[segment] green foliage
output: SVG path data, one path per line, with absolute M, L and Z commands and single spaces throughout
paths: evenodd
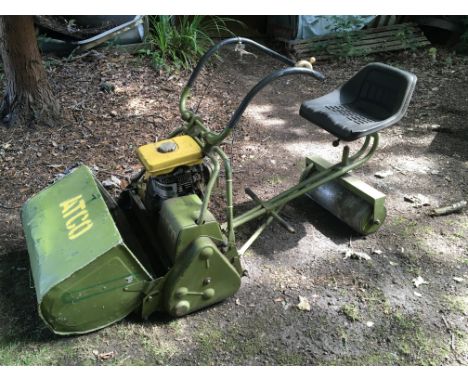
M 459 41 L 456 48 L 458 53 L 464 53 L 464 54 L 468 53 L 468 16 L 463 16 L 460 21 L 462 30 Z
M 150 57 L 155 68 L 165 70 L 178 70 L 191 68 L 213 43 L 212 37 L 219 36 L 223 33 L 233 34 L 226 25 L 229 22 L 242 23 L 233 19 L 215 16 L 197 16 L 150 16 L 150 35 L 148 40 L 153 48 L 140 51 L 140 54 L 145 55 Z
M 348 320 L 353 322 L 355 321 L 359 321 L 360 319 L 360 315 L 358 307 L 353 304 L 345 304 L 340 308 L 340 312 L 345 315 L 345 316 Z
M 410 27 L 407 25 L 401 25 L 398 29 L 396 33 L 396 37 L 400 40 L 404 49 L 408 49 L 412 51 L 415 51 L 418 47 L 417 41 L 415 39 Z
M 331 16 L 330 19 L 333 20 L 333 24 L 327 28 L 332 32 L 344 32 L 349 31 L 355 29 L 360 29 L 364 27 L 365 23 L 366 17 L 354 15 L 345 17 L 341 16 Z
M 428 54 L 430 58 L 432 63 L 436 63 L 437 59 L 437 48 L 433 47 L 432 47 L 428 49 Z
M 347 58 L 360 55 L 364 55 L 368 53 L 366 49 L 358 47 L 355 44 L 362 39 L 361 34 L 349 32 L 354 29 L 361 29 L 365 24 L 365 17 L 359 16 L 350 16 L 346 17 L 338 16 L 332 16 L 333 23 L 327 28 L 331 33 L 336 33 L 337 41 L 336 46 L 327 48 L 328 52 L 341 58 Z

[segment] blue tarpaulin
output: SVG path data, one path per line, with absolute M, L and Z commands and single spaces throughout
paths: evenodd
M 298 29 L 296 39 L 304 39 L 336 32 L 348 31 L 361 29 L 373 20 L 377 16 L 324 16 L 302 15 L 298 17 Z

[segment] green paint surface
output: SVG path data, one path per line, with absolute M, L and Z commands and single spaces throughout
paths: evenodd
M 72 334 L 89 332 L 106 326 L 126 316 L 139 305 L 141 298 L 138 287 L 151 277 L 124 243 L 90 169 L 85 166 L 81 166 L 27 201 L 22 210 L 22 221 L 28 249 L 40 315 L 51 329 L 58 334 Z

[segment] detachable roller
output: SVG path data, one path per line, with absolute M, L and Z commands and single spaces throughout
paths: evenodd
M 327 183 L 317 188 L 306 194 L 310 198 L 359 233 L 365 235 L 375 232 L 383 223 L 386 215 L 386 211 L 384 205 L 385 195 L 352 175 L 345 175 L 345 176 Z M 319 157 L 306 158 L 306 164 L 309 169 L 312 162 L 314 166 L 308 173 L 302 176 L 309 176 L 332 166 L 332 164 Z

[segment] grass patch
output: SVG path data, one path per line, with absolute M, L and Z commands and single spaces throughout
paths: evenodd
M 5 342 L 0 342 L 0 365 L 5 366 L 45 366 L 68 365 L 74 365 L 81 364 L 84 359 L 84 349 L 80 347 L 77 340 L 70 341 L 66 339 L 59 339 L 48 343 L 36 342 L 25 342 L 21 341 Z M 90 357 L 92 355 L 90 350 Z
M 153 327 L 144 328 L 139 335 L 141 345 L 143 349 L 148 364 L 167 365 L 172 357 L 177 354 L 177 348 L 174 343 L 167 340 L 163 330 L 156 326 L 151 326 Z
M 273 177 L 268 180 L 268 183 L 272 185 L 279 185 L 283 183 L 283 178 L 278 175 L 274 175 Z
M 214 329 L 207 331 L 199 332 L 195 337 L 197 345 L 196 352 L 199 363 L 205 365 L 217 365 L 228 364 L 238 365 L 259 364 L 284 365 L 304 365 L 307 361 L 305 355 L 298 351 L 294 351 L 289 348 L 284 347 L 280 347 L 267 338 L 263 331 L 253 333 L 250 328 L 245 332 L 238 328 L 230 328 L 225 331 Z M 265 349 L 268 349 L 269 359 L 261 359 Z
M 378 340 L 381 344 L 381 350 L 374 352 L 367 351 L 365 347 L 366 339 L 361 343 L 361 354 L 346 355 L 329 360 L 320 364 L 329 365 L 349 365 L 372 366 L 395 365 L 442 365 L 450 355 L 450 349 L 447 339 L 446 332 L 439 335 L 429 328 L 425 326 L 425 321 L 417 316 L 406 314 L 396 308 L 388 319 L 377 323 L 376 327 L 372 329 L 372 340 Z M 460 340 L 460 348 L 467 345 Z
M 152 338 L 145 337 L 140 341 L 143 347 L 147 354 L 152 360 L 149 364 L 164 365 L 168 365 L 169 361 L 177 352 L 177 348 L 172 344 L 168 342 L 161 340 L 156 340 L 156 341 Z
M 443 301 L 442 302 L 444 306 L 452 312 L 454 313 L 463 314 L 468 313 L 468 296 L 453 296 L 447 295 L 443 297 Z
M 244 333 L 236 327 L 232 327 L 223 331 L 216 329 L 212 329 L 208 331 L 202 331 L 196 335 L 196 341 L 198 345 L 197 350 L 200 364 L 211 365 L 219 364 L 218 355 L 229 355 L 229 364 L 236 364 L 241 365 L 251 362 L 251 359 L 257 355 L 261 354 L 261 349 L 266 346 L 264 338 L 262 335 L 263 331 L 255 334 L 251 333 Z M 221 360 L 221 365 L 225 362 Z
M 306 364 L 307 362 L 304 355 L 296 352 L 290 352 L 286 350 L 283 352 L 279 352 L 275 357 L 275 364 L 281 365 L 294 366 L 301 366 Z
M 450 225 L 453 230 L 450 234 L 455 240 L 468 238 L 468 217 L 464 216 L 459 217 L 461 218 L 455 220 L 448 223 Z
M 340 308 L 340 312 L 351 322 L 360 321 L 361 319 L 360 315 L 359 310 L 356 305 L 352 304 L 345 304 Z
M 369 354 L 365 354 L 361 356 L 346 356 L 337 358 L 324 363 L 323 365 L 332 366 L 341 366 L 345 365 L 352 366 L 392 366 L 398 363 L 398 357 L 396 354 L 388 352 L 381 352 L 383 353 Z
M 50 347 L 44 345 L 26 346 L 22 343 L 18 342 L 17 343 L 1 344 L 0 347 L 0 365 L 5 366 L 27 366 L 50 365 L 56 364 L 55 359 L 55 351 L 51 351 Z

